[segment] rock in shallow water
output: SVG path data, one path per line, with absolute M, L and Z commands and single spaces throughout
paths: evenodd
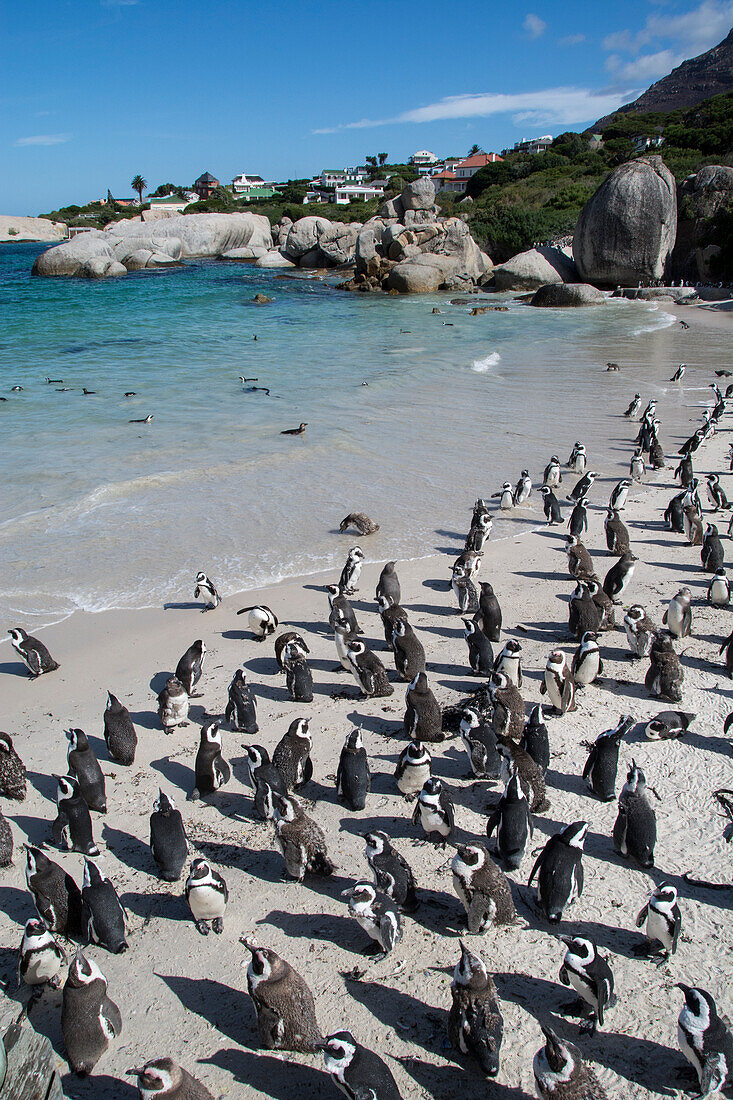
M 551 308 L 592 306 L 605 304 L 605 295 L 595 287 L 585 283 L 569 284 L 558 283 L 542 286 L 534 294 L 529 304 L 533 306 Z

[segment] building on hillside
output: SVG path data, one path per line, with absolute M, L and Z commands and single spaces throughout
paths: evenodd
M 208 199 L 216 189 L 220 188 L 220 181 L 207 171 L 197 178 L 193 185 L 193 189 L 200 200 Z
M 108 190 L 106 199 L 99 200 L 101 205 L 116 205 L 121 208 L 127 208 L 140 205 L 140 201 L 139 197 L 115 198 L 109 189 Z
M 149 209 L 143 212 L 142 218 L 145 222 L 175 215 L 182 213 L 189 204 L 197 199 L 196 195 L 181 198 L 174 194 L 161 197 L 152 197 L 148 199 Z
M 383 197 L 385 188 L 384 181 L 373 181 L 373 184 L 357 183 L 348 183 L 336 186 L 332 201 L 337 204 L 344 205 L 354 201 L 375 199 Z
M 654 148 L 658 148 L 662 146 L 665 138 L 661 135 L 640 135 L 633 138 L 634 151 L 641 152 L 647 149 Z
M 436 155 L 430 151 L 426 150 L 420 150 L 409 156 L 408 163 L 421 175 L 431 175 L 442 167 L 442 163 Z
M 232 190 L 235 195 L 244 200 L 263 198 L 270 198 L 278 194 L 273 181 L 265 181 L 260 175 L 249 175 L 241 173 L 232 180 Z
M 432 177 L 436 187 L 436 191 L 459 192 L 464 191 L 467 181 L 479 170 L 489 164 L 501 161 L 502 157 L 495 153 L 479 153 L 458 161 L 453 158 L 448 158 L 444 169 Z
M 350 183 L 360 183 L 367 179 L 368 175 L 367 167 L 357 166 L 336 170 L 325 169 L 321 172 L 320 179 L 320 186 L 324 188 L 331 188 Z
M 552 144 L 553 139 L 551 135 L 545 135 L 540 137 L 532 139 L 524 139 L 513 146 L 513 151 L 518 152 L 535 155 L 547 151 Z

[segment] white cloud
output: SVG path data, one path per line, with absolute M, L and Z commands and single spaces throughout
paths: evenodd
M 635 54 L 651 43 L 676 42 L 678 48 L 662 50 L 639 59 L 640 64 L 636 67 L 628 65 L 628 79 L 644 78 L 649 75 L 662 75 L 686 59 L 699 55 L 720 42 L 729 32 L 733 23 L 733 0 L 704 0 L 698 7 L 681 15 L 653 14 L 648 17 L 643 28 L 634 34 L 626 29 L 606 36 L 602 42 L 604 49 L 616 52 Z M 606 67 L 620 74 L 624 71 L 616 59 L 610 59 Z M 658 68 L 664 58 L 666 68 Z
M 616 91 L 598 90 L 570 87 L 557 87 L 532 92 L 512 94 L 499 93 L 467 94 L 449 97 L 428 105 L 403 112 L 395 117 L 376 120 L 368 119 L 315 130 L 313 134 L 328 134 L 348 129 L 371 128 L 394 124 L 431 122 L 479 117 L 483 118 L 499 114 L 525 114 L 526 118 L 543 119 L 542 125 L 569 125 L 594 120 L 609 113 L 640 93 L 637 87 Z
M 559 39 L 558 44 L 562 46 L 574 46 L 582 43 L 586 41 L 586 35 L 582 33 L 575 34 L 572 34 Z
M 61 133 L 57 134 L 35 135 L 17 139 L 14 143 L 15 147 L 36 146 L 50 146 L 68 142 L 72 136 L 70 133 Z
M 618 79 L 626 81 L 636 81 L 643 83 L 658 78 L 667 74 L 678 65 L 680 60 L 672 50 L 663 50 L 656 53 L 641 55 L 636 58 L 624 63 L 617 53 L 610 55 L 606 61 L 606 68 Z
M 523 22 L 523 27 L 527 32 L 531 38 L 535 39 L 541 36 L 547 28 L 547 23 L 534 13 L 528 13 Z

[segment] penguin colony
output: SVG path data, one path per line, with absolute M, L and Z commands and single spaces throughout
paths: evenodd
M 658 608 L 632 603 L 637 558 L 623 512 L 651 471 L 665 469 L 656 401 L 635 395 L 624 416 L 640 420 L 629 472 L 603 501 L 583 443 L 577 440 L 565 465 L 552 455 L 539 484 L 547 527 L 567 522 L 568 622 L 558 621 L 539 664 L 500 592 L 477 575 L 490 571 L 492 515 L 483 497 L 477 501 L 448 584 L 456 639 L 464 638 L 465 696 L 457 703 L 440 692 L 435 641 L 403 599 L 395 561 L 384 565 L 372 600 L 353 606 L 366 558 L 361 546 L 352 546 L 338 582 L 324 589 L 324 623 L 277 634 L 287 609 L 248 605 L 242 662 L 214 713 L 190 702 L 207 695 L 206 643 L 200 638 L 187 647 L 158 695 L 158 732 L 139 733 L 130 710 L 111 690 L 100 702 L 97 737 L 75 727 L 67 730 L 67 773 L 54 775 L 57 812 L 48 814 L 45 842 L 26 846 L 27 919 L 16 935 L 19 991 L 36 1019 L 56 1016 L 70 1070 L 90 1075 L 121 1036 L 135 1006 L 126 982 L 107 982 L 104 960 L 121 953 L 134 974 L 136 939 L 143 931 L 103 853 L 115 849 L 99 826 L 109 806 L 128 797 L 141 737 L 187 746 L 189 785 L 164 779 L 136 842 L 150 850 L 146 871 L 162 884 L 144 923 L 179 895 L 191 917 L 175 931 L 183 953 L 204 951 L 191 938 L 227 936 L 234 865 L 263 901 L 257 929 L 240 936 L 242 976 L 229 975 L 232 997 L 247 987 L 257 1027 L 247 1045 L 294 1054 L 324 1070 L 322 1094 L 387 1100 L 416 1094 L 421 1085 L 440 1095 L 442 1078 L 421 1077 L 414 1058 L 398 1059 L 388 1040 L 376 1051 L 340 1025 L 349 1020 L 349 999 L 333 1012 L 329 997 L 345 985 L 384 1022 L 401 964 L 399 945 L 431 935 L 446 971 L 440 1037 L 422 1018 L 436 1011 L 422 1002 L 419 962 L 407 1022 L 454 1071 L 443 1088 L 491 1096 L 490 1078 L 520 1091 L 501 1066 L 506 1015 L 527 1054 L 523 1083 L 542 1097 L 591 1100 L 669 1090 L 684 1058 L 698 1096 L 710 1098 L 733 1085 L 733 1038 L 725 1013 L 693 973 L 685 927 L 693 899 L 710 885 L 655 866 L 655 848 L 667 822 L 662 809 L 684 782 L 684 754 L 675 770 L 654 743 L 684 742 L 697 716 L 684 710 L 685 646 L 703 602 L 712 611 L 725 662 L 711 672 L 733 679 L 733 642 L 726 618 L 730 595 L 721 533 L 705 514 L 693 464 L 703 444 L 725 427 L 726 399 L 714 383 L 714 403 L 680 449 L 680 490 L 663 510 L 666 527 L 689 544 L 692 570 L 664 578 L 664 597 Z M 679 1013 L 645 1039 L 662 1047 L 670 1081 L 646 1072 L 625 1018 L 620 956 L 630 956 L 642 987 L 656 962 Z M 193 1050 L 167 1049 L 165 1024 L 150 1033 L 149 1059 L 128 1071 L 142 1099 L 212 1100 Z M 324 691 L 310 668 L 311 643 L 325 630 L 333 639 L 337 670 L 357 711 L 346 722 L 335 776 L 323 774 L 323 723 L 308 708 Z M 362 965 L 338 976 L 322 957 L 302 974 L 287 960 L 298 938 L 309 937 L 315 896 L 339 919 L 338 945 L 377 964 L 364 986 Z M 629 668 L 642 664 L 644 700 L 606 729 L 592 716 L 605 681 L 604 652 L 625 636 Z M 273 646 L 272 673 L 290 724 L 280 738 L 257 721 L 258 679 L 246 666 L 262 645 Z M 573 775 L 552 748 L 566 714 L 585 712 L 587 762 Z M 11 735 L 0 733 L 0 797 L 21 803 L 29 786 L 25 766 Z M 639 915 L 620 928 L 602 888 L 602 860 L 620 863 Z M 339 838 L 318 820 L 329 787 L 343 809 L 342 828 L 364 839 L 361 863 L 344 866 Z M 15 627 L 10 640 L 34 680 L 61 668 L 40 640 Z M 268 920 L 268 878 L 260 873 L 270 853 L 293 890 L 286 921 Z M 514 490 L 508 481 L 497 495 L 500 512 L 533 505 L 532 476 L 524 469 Z M 584 818 L 559 821 L 554 814 L 569 779 L 587 789 Z M 512 941 L 533 935 L 538 973 L 513 973 Z M 203 610 L 226 614 L 214 583 L 201 571 L 194 585 Z M 202 832 L 186 802 L 201 801 L 221 814 L 222 825 Z M 420 842 L 432 846 L 431 877 L 414 874 L 409 853 Z M 718 471 L 706 478 L 711 513 L 730 508 Z M 0 813 L 0 866 L 13 860 L 13 833 Z M 351 513 L 341 525 L 367 535 L 380 529 L 362 513 Z M 483 832 L 466 828 L 467 808 L 483 807 Z M 242 847 L 228 854 L 230 816 L 237 822 Z M 403 812 L 379 814 L 387 791 Z M 288 1064 L 262 1069 L 257 1086 Z M 215 1018 L 231 1012 L 225 989 Z M 604 570 L 603 541 L 616 562 Z M 695 868 L 694 841 L 684 859 Z M 562 986 L 578 995 L 565 1005 Z M 373 732 L 379 712 L 390 716 Z M 608 1031 L 620 1040 L 604 1048 Z

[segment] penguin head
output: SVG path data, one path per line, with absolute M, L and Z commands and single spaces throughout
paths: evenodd
M 480 582 L 480 590 L 483 597 L 488 598 L 493 598 L 495 594 L 492 586 L 489 582 L 483 581 L 485 582 Z
M 678 895 L 677 890 L 673 885 L 664 881 L 657 886 L 653 892 L 653 897 L 658 908 L 671 909 L 677 902 Z
M 207 575 L 203 571 L 199 571 L 196 575 L 196 584 L 202 584 L 207 582 Z
M 498 692 L 504 690 L 508 687 L 509 683 L 508 677 L 504 673 L 496 672 L 492 672 L 488 686 L 489 693 L 492 697 Z
M 353 886 L 341 891 L 341 897 L 350 899 L 355 906 L 364 907 L 371 907 L 376 899 L 376 890 L 371 884 L 365 881 L 359 881 Z
M 8 632 L 14 644 L 19 644 L 27 640 L 28 636 L 27 632 L 22 628 L 10 628 Z
M 522 645 L 516 640 L 510 640 L 504 645 L 502 652 L 502 656 L 507 656 L 517 658 L 522 652 Z
M 597 647 L 597 633 L 593 631 L 585 631 L 581 638 L 581 646 L 588 648 Z
M 454 870 L 457 864 L 462 864 L 470 870 L 475 871 L 482 867 L 486 861 L 485 851 L 482 846 L 474 844 L 472 845 L 456 845 L 456 854 L 452 859 Z
M 579 821 L 567 826 L 559 835 L 559 836 L 564 843 L 571 847 L 582 850 L 589 827 L 589 822 Z
M 429 690 L 427 676 L 425 672 L 418 672 L 408 686 L 408 692 L 412 693 L 414 692 L 424 694 Z
M 549 495 L 552 491 L 550 487 L 546 485 L 539 486 L 540 493 L 545 497 Z
M 480 720 L 476 711 L 469 707 L 467 707 L 462 710 L 460 724 L 461 730 L 472 730 L 478 728 L 480 724 Z
M 69 799 L 73 798 L 79 795 L 79 784 L 75 777 L 69 775 L 64 776 L 54 776 L 57 780 L 57 803 Z
M 532 709 L 529 719 L 529 725 L 532 727 L 538 727 L 544 725 L 544 714 L 542 704 L 538 702 Z
M 78 949 L 69 967 L 67 979 L 67 983 L 73 988 L 79 988 L 90 985 L 94 980 L 101 980 L 106 987 L 106 979 L 97 965 L 93 960 L 87 958 L 80 949 Z
M 506 784 L 503 799 L 507 802 L 511 804 L 517 803 L 525 799 L 520 780 L 517 767 L 513 760 L 510 757 L 508 761 L 509 769 L 509 777 Z
M 389 838 L 386 833 L 380 830 L 364 833 L 363 838 L 365 842 L 367 858 L 376 856 L 381 854 L 390 844 Z
M 362 729 L 357 727 L 347 734 L 344 744 L 344 749 L 349 752 L 360 752 L 363 748 L 363 740 L 361 730 Z
M 355 562 L 363 562 L 365 557 L 364 553 L 360 546 L 356 545 L 349 550 L 349 559 Z
M 154 811 L 163 815 L 166 816 L 176 809 L 174 800 L 168 796 L 159 788 L 159 794 L 154 803 Z
M 125 1070 L 126 1075 L 137 1076 L 140 1094 L 174 1092 L 183 1083 L 183 1075 L 181 1069 L 169 1056 L 147 1062 L 142 1068 Z
M 309 746 L 312 744 L 312 739 L 309 733 L 309 718 L 297 718 L 291 724 L 287 732 L 287 737 L 295 738 L 307 742 Z
M 627 776 L 622 793 L 643 795 L 646 788 L 646 778 L 642 769 L 637 766 L 635 760 L 632 760 L 631 768 L 627 771 Z
M 537 1053 L 534 1063 L 534 1073 L 537 1080 L 541 1085 L 552 1080 L 554 1088 L 558 1080 L 563 1082 L 571 1080 L 576 1067 L 581 1061 L 578 1049 L 572 1044 L 559 1038 L 549 1025 L 540 1024 L 545 1038 L 545 1047 Z
M 27 877 L 30 878 L 39 873 L 43 873 L 49 870 L 53 865 L 51 860 L 39 849 L 31 845 L 26 845 L 26 855 Z
M 244 746 L 250 767 L 254 769 L 270 762 L 268 752 L 263 746 L 255 745 Z
M 485 530 L 488 530 L 493 524 L 493 520 L 491 516 L 487 511 L 478 516 L 478 525 Z
M 106 711 L 117 711 L 123 709 L 122 705 L 116 696 L 108 690 L 107 694 L 108 698 L 107 697 Z M 169 680 L 166 686 L 169 686 L 171 681 Z
M 357 657 L 366 652 L 366 646 L 362 641 L 355 639 L 348 643 L 348 649 L 351 655 Z
M 209 862 L 204 857 L 197 857 L 192 861 L 188 878 L 188 882 L 199 885 L 208 880 L 213 882 L 214 876 L 214 872 Z
M 0 733 L 0 752 L 8 754 L 13 753 L 13 743 L 11 737 L 5 733 Z
M 292 797 L 274 794 L 274 813 L 276 821 L 293 822 L 299 815 L 300 807 Z
M 411 765 L 416 766 L 422 764 L 431 762 L 431 755 L 421 741 L 413 740 L 408 745 L 406 751 L 406 761 Z
M 37 917 L 29 919 L 25 922 L 23 939 L 23 948 L 27 950 L 38 947 L 47 942 L 52 942 L 53 938 L 44 920 Z
M 421 794 L 429 798 L 435 798 L 439 796 L 442 790 L 442 786 L 441 782 L 438 778 L 431 776 L 425 782 L 422 789 Z
M 469 618 L 464 617 L 462 619 L 465 628 L 464 633 L 467 638 L 472 636 L 473 634 L 477 633 L 477 627 L 473 620 Z
M 483 989 L 488 983 L 488 973 L 486 965 L 480 955 L 471 951 L 461 939 L 460 943 L 461 957 L 455 967 L 453 981 L 456 985 L 475 990 Z
M 590 966 L 597 954 L 595 946 L 589 939 L 583 937 L 559 936 L 560 940 L 567 947 L 567 953 L 577 958 L 584 967 Z
M 79 729 L 71 729 L 66 731 L 66 736 L 69 742 L 69 751 L 83 751 L 89 748 L 88 740 L 83 730 Z
M 386 611 L 390 607 L 394 605 L 394 601 L 387 595 L 382 593 L 378 596 L 378 600 L 377 600 L 379 608 L 382 613 Z
M 202 727 L 201 734 L 201 744 L 215 744 L 221 751 L 222 745 L 222 738 L 219 729 L 219 723 L 216 721 Z
M 339 1031 L 323 1039 L 315 1044 L 315 1048 L 323 1052 L 325 1066 L 329 1072 L 343 1076 L 355 1055 L 357 1050 L 357 1044 L 352 1034 L 347 1031 Z
M 644 619 L 646 612 L 642 605 L 632 605 L 627 611 L 623 619 L 631 626 L 634 626 Z
M 565 666 L 566 658 L 564 653 L 559 650 L 552 651 L 547 660 L 547 669 L 557 672 L 561 672 Z
M 325 586 L 325 591 L 333 598 L 337 597 L 340 593 L 340 590 L 337 584 L 329 584 Z
M 688 986 L 683 983 L 676 983 L 677 987 L 683 992 L 685 999 L 685 1008 L 687 1012 L 698 1025 L 699 1030 L 704 1031 L 718 1015 L 715 1003 L 711 995 L 701 988 Z
M 406 636 L 408 627 L 406 620 L 402 619 L 398 619 L 394 624 L 392 633 L 398 637 L 402 637 Z
M 272 949 L 261 947 L 241 936 L 240 941 L 250 953 L 251 957 L 247 968 L 248 978 L 255 987 L 263 981 L 282 978 L 289 968 L 287 963 Z

